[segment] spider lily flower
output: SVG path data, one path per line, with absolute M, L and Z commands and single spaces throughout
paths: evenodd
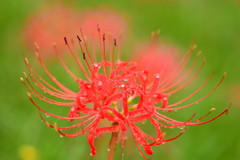
M 87 41 L 91 41 L 92 45 L 98 45 L 99 41 L 99 31 L 95 29 L 97 25 L 101 26 L 101 33 L 105 33 L 106 35 L 106 40 L 111 42 L 112 44 L 113 39 L 116 38 L 118 39 L 118 44 L 119 46 L 119 42 L 122 37 L 125 37 L 127 30 L 127 23 L 123 17 L 125 16 L 117 12 L 117 11 L 106 8 L 99 8 L 101 9 L 97 9 L 94 11 L 86 11 L 82 13 L 82 20 L 81 27 L 83 31 L 84 29 L 84 36 L 86 36 L 89 40 Z
M 149 45 L 145 45 L 142 47 L 137 47 L 138 49 L 132 56 L 133 59 L 134 57 L 134 61 L 138 64 L 137 70 L 140 71 L 146 69 L 148 72 L 148 76 L 150 81 L 154 80 L 154 76 L 157 72 L 161 77 L 161 79 L 165 78 L 171 74 L 173 72 L 177 65 L 177 58 L 178 54 L 174 49 L 170 47 L 165 45 L 151 44 Z M 148 59 L 147 63 L 146 60 L 146 59 Z M 173 57 L 173 53 L 174 51 L 174 55 Z
M 50 7 L 48 6 L 40 9 L 29 17 L 26 22 L 25 35 L 25 40 L 30 49 L 35 50 L 34 45 L 32 45 L 32 42 L 37 42 L 40 47 L 41 45 L 42 54 L 45 58 L 47 57 L 51 57 L 55 56 L 54 51 L 52 47 L 52 42 L 55 42 L 54 41 L 58 44 L 58 48 L 60 52 L 60 53 L 64 53 L 68 51 L 64 43 L 61 38 L 67 35 L 69 38 L 73 38 L 78 34 L 77 30 L 81 24 L 82 23 L 78 20 L 81 19 L 81 14 L 72 10 L 61 5 L 56 5 L 58 6 Z
M 172 95 L 182 89 L 195 79 L 205 63 L 205 59 L 192 77 L 189 77 L 199 58 L 201 52 L 197 53 L 196 59 L 186 73 L 182 74 L 182 72 L 196 48 L 195 44 L 191 46 L 171 74 L 162 79 L 160 74 L 161 70 L 155 74 L 152 81 L 149 79 L 148 70 L 137 71 L 137 62 L 124 62 L 119 59 L 120 55 L 115 55 L 115 50 L 118 42 L 114 39 L 111 53 L 107 53 L 105 49 L 105 45 L 106 38 L 104 33 L 101 37 L 100 42 L 102 46 L 99 52 L 100 58 L 99 62 L 93 60 L 92 56 L 97 55 L 91 55 L 81 30 L 80 31 L 81 35 L 77 37 L 79 42 L 80 54 L 74 53 L 65 36 L 65 43 L 82 73 L 84 74 L 85 78 L 77 78 L 74 74 L 68 67 L 58 52 L 55 44 L 54 46 L 55 50 L 61 64 L 69 75 L 74 79 L 79 88 L 77 92 L 70 90 L 59 81 L 54 76 L 45 65 L 41 57 L 39 48 L 36 44 L 36 54 L 42 68 L 50 78 L 57 86 L 56 88 L 43 79 L 33 68 L 30 64 L 27 58 L 24 58 L 29 74 L 24 73 L 24 78 L 20 78 L 22 82 L 28 90 L 27 96 L 39 111 L 40 117 L 47 126 L 55 129 L 61 136 L 68 137 L 76 137 L 81 135 L 85 135 L 91 148 L 91 155 L 96 155 L 96 149 L 94 145 L 94 141 L 96 137 L 100 137 L 103 133 L 118 132 L 116 143 L 120 142 L 124 148 L 127 132 L 132 133 L 138 149 L 141 155 L 147 160 L 147 155 L 153 155 L 152 146 L 157 146 L 177 138 L 183 134 L 186 130 L 187 126 L 204 124 L 214 120 L 224 114 L 228 113 L 229 107 L 225 110 L 213 118 L 204 121 L 202 120 L 215 110 L 215 108 L 210 109 L 208 113 L 202 117 L 196 118 L 194 113 L 187 121 L 181 122 L 164 115 L 163 111 L 168 111 L 179 110 L 193 105 L 205 99 L 217 89 L 226 76 L 225 72 L 219 83 L 208 93 L 203 97 L 184 106 L 176 107 L 180 104 L 196 94 L 206 85 L 213 75 L 213 72 L 210 76 L 197 90 L 182 100 L 173 104 L 168 104 L 169 95 Z M 36 103 L 32 95 L 50 104 L 69 107 L 69 111 L 65 116 L 61 116 L 51 113 L 44 109 Z M 52 124 L 42 117 L 42 112 L 53 117 L 69 121 L 69 123 L 76 121 L 76 124 L 68 126 L 58 126 L 56 122 Z M 165 138 L 165 133 L 162 131 L 162 127 L 177 128 L 186 128 L 173 138 Z M 149 134 L 145 132 L 138 126 L 138 122 L 145 122 L 148 121 L 155 129 L 155 133 Z M 50 96 L 62 99 L 62 101 L 57 101 L 46 96 L 38 91 L 40 89 Z M 115 125 L 101 126 L 103 121 L 108 121 Z M 76 128 L 78 130 L 73 133 L 69 133 L 64 130 Z M 187 78 L 186 82 L 182 81 Z M 34 88 L 33 84 L 37 85 Z

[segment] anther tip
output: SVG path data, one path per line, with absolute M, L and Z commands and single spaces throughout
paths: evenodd
M 26 79 L 27 77 L 27 75 L 24 71 L 23 73 L 24 75 Z
M 68 45 L 67 39 L 68 38 L 64 37 L 65 45 Z
M 189 128 L 185 128 L 185 129 L 181 131 L 181 133 L 185 133 L 188 129 Z
M 103 34 L 103 41 L 105 41 L 105 34 Z
M 24 81 L 24 80 L 21 76 L 20 79 L 23 83 Z
M 202 53 L 202 51 L 200 51 L 197 53 L 197 57 L 199 57 Z
M 82 41 L 78 35 L 77 36 L 78 39 L 81 43 Z
M 206 63 L 206 57 L 203 58 L 203 63 Z
M 229 109 L 231 108 L 232 104 L 231 102 L 227 109 L 227 113 L 225 114 L 227 114 Z
M 224 74 L 224 77 L 228 76 L 227 75 L 226 71 Z
M 224 111 L 227 116 L 228 114 L 228 112 L 231 107 L 232 103 L 230 103 L 230 104 L 226 110 Z
M 86 57 L 84 52 L 82 52 L 83 56 L 83 59 L 86 60 Z
M 31 95 L 28 91 L 27 94 L 28 98 L 31 98 Z
M 155 32 L 151 32 L 151 38 L 153 39 L 155 36 Z
M 97 30 L 100 31 L 100 28 L 98 23 L 97 26 Z
M 213 108 L 210 110 L 211 112 L 216 110 L 216 108 Z
M 35 53 L 38 58 L 40 57 L 38 52 Z
M 24 59 L 27 65 L 28 64 L 29 64 L 28 60 L 29 59 L 25 58 Z
M 34 43 L 35 47 L 38 51 L 39 49 L 39 47 L 37 43 L 35 41 Z
M 162 133 L 162 137 L 164 137 L 168 134 L 165 132 L 164 132 Z
M 197 45 L 193 45 L 192 49 L 195 50 L 197 47 Z
M 45 123 L 49 128 L 50 126 L 49 122 L 45 121 Z
M 57 124 L 58 123 L 54 122 L 54 128 L 58 133 L 58 129 Z

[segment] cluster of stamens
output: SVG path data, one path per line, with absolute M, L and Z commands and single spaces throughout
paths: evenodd
M 174 71 L 167 77 L 161 80 L 161 69 L 155 76 L 153 81 L 149 81 L 148 70 L 136 71 L 137 64 L 134 62 L 122 62 L 120 59 L 120 53 L 116 56 L 114 51 L 117 46 L 116 39 L 112 39 L 112 50 L 107 57 L 106 46 L 106 41 L 105 34 L 101 35 L 100 29 L 98 27 L 99 35 L 99 49 L 101 58 L 100 63 L 96 61 L 97 53 L 90 54 L 86 40 L 81 30 L 81 36 L 77 36 L 81 53 L 81 56 L 73 52 L 71 46 L 69 45 L 66 36 L 64 39 L 66 45 L 80 69 L 87 79 L 77 78 L 67 66 L 59 53 L 55 43 L 54 48 L 61 64 L 72 78 L 76 81 L 79 87 L 79 91 L 75 92 L 69 89 L 59 82 L 49 71 L 41 58 L 38 45 L 36 43 L 36 53 L 39 61 L 46 73 L 50 78 L 59 88 L 54 87 L 44 80 L 32 67 L 25 56 L 24 59 L 29 72 L 29 76 L 24 72 L 25 81 L 22 77 L 21 80 L 28 90 L 28 97 L 33 104 L 38 108 L 41 118 L 47 126 L 55 129 L 61 136 L 70 137 L 76 137 L 82 135 L 86 135 L 91 148 L 91 155 L 96 154 L 96 149 L 94 145 L 94 140 L 96 136 L 100 136 L 106 132 L 119 132 L 117 142 L 122 142 L 123 147 L 128 128 L 134 138 L 141 155 L 145 158 L 147 158 L 141 149 L 142 146 L 146 154 L 151 155 L 153 154 L 152 146 L 157 146 L 177 138 L 183 134 L 186 130 L 185 126 L 196 125 L 207 123 L 215 119 L 228 112 L 228 108 L 214 118 L 205 121 L 199 122 L 210 114 L 216 108 L 212 108 L 205 116 L 194 120 L 195 113 L 187 121 L 183 122 L 172 119 L 164 115 L 162 111 L 170 111 L 182 109 L 193 105 L 203 100 L 215 91 L 222 82 L 226 74 L 222 78 L 215 88 L 203 97 L 196 101 L 186 105 L 178 107 L 176 106 L 189 99 L 203 88 L 212 77 L 214 73 L 194 92 L 182 100 L 173 104 L 168 104 L 169 95 L 173 95 L 193 81 L 200 71 L 205 63 L 204 59 L 202 64 L 193 76 L 184 81 L 190 74 L 197 63 L 201 53 L 197 53 L 197 57 L 189 69 L 183 75 L 182 72 L 196 47 L 195 45 L 191 46 Z M 32 95 L 48 103 L 56 105 L 69 107 L 68 115 L 64 117 L 50 113 L 36 104 L 31 95 Z M 71 126 L 65 127 L 59 127 L 56 123 L 51 124 L 42 117 L 41 112 L 56 118 L 72 121 L 82 120 L 81 122 Z M 185 129 L 180 132 L 180 134 L 172 138 L 166 139 L 161 127 L 178 128 Z M 137 122 L 144 122 L 147 121 L 155 128 L 155 132 L 150 135 L 146 133 L 139 127 Z M 57 101 L 50 98 L 37 91 L 33 86 L 32 83 L 49 95 L 65 100 L 63 102 Z M 79 130 L 73 133 L 65 133 L 64 130 L 78 127 L 81 126 Z M 99 126 L 104 119 L 114 124 L 109 126 Z

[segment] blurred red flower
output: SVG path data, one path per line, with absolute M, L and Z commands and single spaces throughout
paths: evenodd
M 191 82 L 195 78 L 205 64 L 204 60 L 196 73 L 185 82 L 183 80 L 187 78 L 190 73 L 199 59 L 200 53 L 197 54 L 197 57 L 190 68 L 185 74 L 181 73 L 183 69 L 188 62 L 196 47 L 192 45 L 169 76 L 163 80 L 160 79 L 161 68 L 154 76 L 152 82 L 149 78 L 148 71 L 144 69 L 137 72 L 137 62 L 124 62 L 116 58 L 114 51 L 118 43 L 114 38 L 112 53 L 107 53 L 105 49 L 105 41 L 107 41 L 105 34 L 101 37 L 102 50 L 99 51 L 101 58 L 100 62 L 94 61 L 88 49 L 83 34 L 78 38 L 81 51 L 81 55 L 72 52 L 71 46 L 65 37 L 65 43 L 71 52 L 74 59 L 79 66 L 80 71 L 84 73 L 85 78 L 79 78 L 75 76 L 65 63 L 61 56 L 57 53 L 60 62 L 68 73 L 76 82 L 79 87 L 79 91 L 75 92 L 69 89 L 57 80 L 47 68 L 42 60 L 37 48 L 37 57 L 39 61 L 46 73 L 54 83 L 58 86 L 57 88 L 51 85 L 46 81 L 33 69 L 28 60 L 24 57 L 29 73 L 29 77 L 24 73 L 25 78 L 20 79 L 29 91 L 28 96 L 30 100 L 38 109 L 42 119 L 48 126 L 54 128 L 61 136 L 70 137 L 76 137 L 82 135 L 86 135 L 91 148 L 91 155 L 96 154 L 96 149 L 94 145 L 94 139 L 106 132 L 119 132 L 117 142 L 122 142 L 122 146 L 124 146 L 126 132 L 129 130 L 134 138 L 138 149 L 143 157 L 147 159 L 145 152 L 148 156 L 153 154 L 152 146 L 157 146 L 169 141 L 176 139 L 186 131 L 186 128 L 178 135 L 172 138 L 167 139 L 162 131 L 162 127 L 177 128 L 183 129 L 185 126 L 198 125 L 210 122 L 215 119 L 228 112 L 229 108 L 213 118 L 205 121 L 200 121 L 209 115 L 209 114 L 216 109 L 212 108 L 205 116 L 195 119 L 195 113 L 185 122 L 175 120 L 164 115 L 164 111 L 170 111 L 182 109 L 193 105 L 203 100 L 215 91 L 222 82 L 226 74 L 223 77 L 213 90 L 200 99 L 183 106 L 177 107 L 176 106 L 187 100 L 201 90 L 211 78 L 213 74 L 195 91 L 190 95 L 182 100 L 173 104 L 168 104 L 169 95 L 173 95 Z M 69 107 L 68 115 L 64 117 L 49 112 L 41 108 L 33 99 L 32 95 L 48 103 L 56 105 Z M 76 124 L 65 127 L 59 127 L 56 123 L 51 124 L 42 117 L 41 112 L 56 118 L 77 122 Z M 147 134 L 139 127 L 137 122 L 145 123 L 146 121 L 155 128 L 155 133 Z M 101 126 L 103 121 L 108 121 L 114 124 L 109 126 Z M 79 129 L 71 134 L 64 131 L 73 128 Z M 48 97 L 38 91 L 40 89 L 49 95 Z M 63 101 L 58 101 L 54 100 L 55 96 Z M 141 147 L 145 148 L 143 153 Z M 150 60 L 147 58 L 146 63 Z M 34 88 L 32 84 L 36 85 Z
M 140 71 L 145 69 L 149 72 L 148 74 L 150 79 L 153 80 L 154 78 L 154 74 L 159 74 L 161 78 L 162 79 L 166 78 L 171 75 L 176 68 L 178 63 L 177 62 L 178 57 L 179 55 L 178 51 L 175 50 L 175 48 L 172 48 L 166 45 L 150 44 L 146 45 L 141 45 L 135 52 L 132 56 L 132 58 L 138 65 L 137 70 Z
M 34 47 L 33 42 L 37 42 L 40 47 L 41 45 L 42 56 L 49 57 L 53 56 L 53 50 L 52 43 L 54 42 L 58 44 L 59 53 L 63 53 L 68 52 L 61 37 L 68 37 L 72 40 L 76 38 L 76 36 L 79 32 L 80 25 L 84 31 L 86 40 L 91 42 L 92 46 L 96 46 L 96 44 L 99 44 L 99 36 L 96 30 L 97 26 L 101 26 L 101 33 L 106 33 L 106 37 L 112 37 L 111 42 L 112 42 L 114 38 L 118 38 L 120 42 L 126 31 L 126 23 L 122 16 L 115 11 L 107 9 L 97 9 L 93 11 L 76 12 L 63 6 L 59 5 L 54 7 L 46 7 L 38 11 L 30 17 L 28 19 L 26 23 L 25 36 L 26 41 L 29 47 L 32 48 Z M 110 41 L 110 38 L 107 40 Z
M 54 50 L 52 46 L 53 42 L 57 43 L 60 53 L 63 53 L 67 51 L 67 49 L 64 44 L 62 37 L 67 36 L 70 38 L 75 38 L 79 31 L 79 28 L 81 24 L 79 20 L 81 16 L 80 15 L 80 14 L 64 7 L 59 5 L 60 6 L 50 7 L 46 7 L 43 9 L 41 9 L 34 14 L 29 17 L 27 23 L 26 21 L 25 38 L 27 43 L 30 48 L 34 48 L 33 42 L 37 43 L 41 46 L 41 50 L 43 54 L 43 56 L 55 56 L 55 54 L 52 54 Z
M 91 40 L 93 44 L 93 42 L 99 44 L 99 33 L 96 29 L 96 25 L 100 26 L 101 30 L 100 34 L 105 32 L 107 39 L 107 40 L 111 40 L 112 43 L 114 39 L 118 39 L 118 43 L 119 43 L 120 37 L 124 37 L 127 31 L 127 25 L 125 20 L 121 14 L 115 11 L 105 8 L 101 8 L 103 9 L 97 9 L 93 11 L 86 11 L 82 13 L 82 23 L 81 27 L 83 31 L 85 36 Z

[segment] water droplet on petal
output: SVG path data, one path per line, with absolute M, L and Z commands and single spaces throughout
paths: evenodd
M 110 151 L 110 148 L 108 148 L 107 151 Z
M 142 124 L 145 124 L 146 123 L 145 119 L 143 122 L 142 120 Z
M 46 113 L 45 114 L 45 115 L 47 118 L 51 116 L 50 115 Z
M 60 134 L 59 136 L 62 138 L 64 136 Z
M 102 82 L 100 81 L 99 80 L 97 84 L 100 86 L 102 85 Z
M 160 78 L 160 75 L 159 74 L 155 74 L 155 78 Z
M 181 126 L 178 128 L 183 129 L 185 128 L 185 126 Z

